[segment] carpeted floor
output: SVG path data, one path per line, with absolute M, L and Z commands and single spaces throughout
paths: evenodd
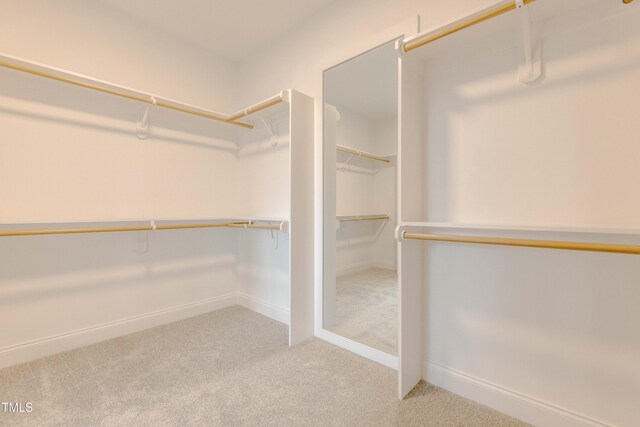
M 337 277 L 336 286 L 336 323 L 328 329 L 337 334 L 394 355 L 398 355 L 398 283 L 396 271 L 378 268 L 371 268 L 360 272 Z
M 33 412 L 26 414 L 7 414 L 0 411 L 0 426 L 179 426 L 186 425 L 221 426 L 300 426 L 304 425 L 341 426 L 410 426 L 441 425 L 508 426 L 524 425 L 501 414 L 422 382 L 402 403 L 396 399 L 396 372 L 316 339 L 291 349 L 287 345 L 287 327 L 239 306 L 226 309 L 141 332 L 0 371 L 0 401 L 33 402 Z

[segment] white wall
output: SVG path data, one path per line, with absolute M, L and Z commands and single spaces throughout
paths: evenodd
M 26 0 L 22 1 L 0 0 L 4 18 L 0 30 L 0 52 L 40 62 L 160 95 L 228 114 L 243 106 L 236 95 L 237 81 L 235 64 L 227 60 L 218 58 L 208 52 L 181 41 L 172 36 L 115 11 L 97 2 L 89 2 L 78 0 Z
M 135 137 L 135 123 L 142 115 L 144 104 L 1 68 L 0 81 L 0 223 L 42 221 L 49 222 L 176 218 L 180 219 L 237 216 L 240 210 L 236 128 L 168 110 L 151 112 L 151 136 L 145 141 Z M 0 330 L 0 367 L 236 303 L 238 237 L 245 231 L 216 229 L 150 232 L 147 252 L 141 243 L 146 233 L 135 233 L 1 238 L 0 243 L 0 323 L 8 326 Z M 2 1 L 3 21 L 0 31 L 3 52 L 228 113 L 237 107 L 235 65 L 111 12 L 90 1 Z
M 531 87 L 517 83 L 518 50 L 513 46 L 479 41 L 428 60 L 425 65 L 425 113 L 423 117 L 426 179 L 425 220 L 461 223 L 568 227 L 640 229 L 640 209 L 635 178 L 638 170 L 640 125 L 636 112 L 640 80 L 640 8 L 619 10 L 621 16 L 610 18 L 594 11 L 590 20 L 585 13 L 576 28 L 569 25 L 571 16 L 559 17 L 544 26 L 544 81 Z M 640 394 L 640 364 L 640 343 L 638 301 L 640 294 L 640 269 L 635 256 L 545 250 L 430 244 L 423 261 L 426 273 L 425 316 L 425 367 L 430 374 L 455 371 L 498 385 L 512 395 L 519 394 L 607 424 L 631 426 L 638 422 L 637 398 Z M 639 244 L 638 236 L 587 236 L 579 234 L 527 233 L 521 237 L 556 240 L 598 240 Z M 518 233 L 502 233 L 511 237 Z
M 243 85 L 240 89 L 240 98 L 244 104 L 253 100 L 265 98 L 285 87 L 292 87 L 319 100 L 321 96 L 322 71 L 396 37 L 403 32 L 416 32 L 416 16 L 420 15 L 422 28 L 432 27 L 493 4 L 493 0 L 469 0 L 454 2 L 435 0 L 353 0 L 336 2 L 307 21 L 300 23 L 299 27 L 265 49 L 240 62 L 239 73 Z
M 516 53 L 471 54 L 469 62 L 452 60 L 449 64 L 435 64 L 430 68 L 429 119 L 430 153 L 424 168 L 430 173 L 426 192 L 428 219 L 457 221 L 551 225 L 638 227 L 638 202 L 633 197 L 638 155 L 634 138 L 638 133 L 635 103 L 637 96 L 637 17 L 617 29 L 615 24 L 591 35 L 588 29 L 582 34 L 547 47 L 547 78 L 538 88 L 523 88 L 516 84 Z M 425 375 L 431 380 L 462 393 L 513 414 L 547 414 L 547 420 L 594 420 L 630 426 L 637 422 L 638 369 L 640 337 L 637 332 L 638 263 L 627 256 L 538 252 L 531 250 L 461 247 L 443 244 L 429 249 L 426 261 L 425 340 Z M 425 29 L 490 5 L 494 1 L 371 1 L 339 2 L 267 50 L 241 63 L 242 79 L 251 83 L 243 88 L 242 97 L 265 96 L 281 87 L 293 86 L 318 98 L 321 94 L 322 70 L 382 42 L 381 31 L 419 12 Z M 445 102 L 445 108 L 438 113 L 434 102 Z M 590 239 L 584 236 L 550 236 Z M 611 120 L 600 126 L 602 116 Z M 529 89 L 524 97 L 516 96 Z
M 238 157 L 238 165 L 239 171 L 237 191 L 240 199 L 241 217 L 268 218 L 289 220 L 291 187 L 290 168 L 290 140 L 288 106 L 265 117 L 266 123 L 276 135 L 275 139 L 263 123 L 257 122 L 255 129 L 250 132 L 243 132 L 240 138 Z M 250 230 L 239 237 L 238 266 L 238 290 L 245 299 L 245 304 L 260 302 L 261 312 L 274 316 L 285 323 L 289 321 L 290 280 L 289 273 L 289 234 L 272 231 Z

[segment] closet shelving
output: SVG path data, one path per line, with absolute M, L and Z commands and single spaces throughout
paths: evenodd
M 96 250 L 132 256 L 131 263 L 168 263 L 158 253 L 173 242 L 180 248 L 192 239 L 202 245 L 202 239 L 217 239 L 218 232 L 204 234 L 206 229 L 219 230 L 220 241 L 211 246 L 221 247 L 229 254 L 211 254 L 223 267 L 232 262 L 237 273 L 230 279 L 223 272 L 219 286 L 225 290 L 213 291 L 218 279 L 206 287 L 208 295 L 227 292 L 233 284 L 238 303 L 289 325 L 289 344 L 295 345 L 313 336 L 313 99 L 290 88 L 229 116 L 182 102 L 10 55 L 0 54 L 0 72 L 6 84 L 14 88 L 7 97 L 7 110 L 38 123 L 40 134 L 50 132 L 51 141 L 21 133 L 24 120 L 7 115 L 4 130 L 20 137 L 4 139 L 1 150 L 16 159 L 25 154 L 36 160 L 4 172 L 6 177 L 29 176 L 29 184 L 16 191 L 8 185 L 0 187 L 6 207 L 0 220 L 0 249 L 10 252 L 12 247 L 29 247 L 34 256 L 49 259 L 49 248 L 67 244 L 75 247 L 86 243 Z M 137 102 L 167 110 L 154 116 L 154 127 L 144 143 L 134 138 L 137 132 L 128 133 L 120 123 L 135 113 Z M 136 245 L 132 238 L 83 237 L 91 235 L 132 234 L 153 248 L 148 252 L 108 245 Z M 61 336 L 75 332 L 53 315 L 43 328 Z M 196 280 L 189 291 L 193 298 L 204 294 Z M 43 175 L 37 165 L 40 157 L 50 155 Z M 103 320 L 81 313 L 85 326 Z M 125 292 L 143 292 L 142 279 Z M 73 138 L 58 138 L 57 131 L 73 132 Z M 43 113 L 32 116 L 23 113 L 26 106 Z M 25 316 L 34 316 L 35 305 L 22 310 Z M 99 290 L 115 298 L 118 294 L 107 288 Z M 178 291 L 164 289 L 164 298 Z M 147 233 L 158 237 L 146 242 Z M 38 338 L 39 325 L 31 332 Z M 55 182 L 44 182 L 46 174 Z M 42 332 L 45 343 L 50 332 Z M 56 300 L 49 311 L 56 311 Z M 70 111 L 75 120 L 66 119 Z M 153 243 L 159 247 L 154 255 Z
M 336 151 L 349 154 L 376 161 L 384 163 L 390 163 L 390 158 L 395 156 L 394 155 L 380 156 L 364 151 L 356 149 L 342 145 L 336 144 Z
M 42 228 L 42 224 L 27 224 L 23 223 L 13 224 L 3 224 L 0 228 L 0 237 L 35 236 L 70 234 L 103 233 L 108 232 L 124 232 L 190 229 L 213 228 L 234 228 L 274 230 L 287 233 L 288 228 L 288 221 L 281 221 L 277 224 L 271 224 L 274 220 L 247 220 L 235 219 L 226 221 L 214 220 L 207 222 L 182 222 L 174 220 L 169 223 L 165 224 L 158 220 L 142 221 L 107 221 L 111 224 L 107 227 L 99 227 L 87 222 L 65 222 L 63 227 L 53 227 Z M 145 225 L 125 225 L 132 223 L 149 223 Z M 99 221 L 92 224 L 100 224 L 106 221 Z M 83 225 L 77 228 L 76 225 Z
M 10 55 L 0 53 L 0 66 L 10 69 L 46 78 L 113 95 L 149 104 L 158 107 L 165 108 L 214 120 L 245 128 L 252 129 L 252 124 L 240 122 L 238 120 L 283 102 L 283 95 L 279 94 L 244 109 L 232 115 L 226 115 L 157 95 L 143 92 L 135 89 L 47 65 Z
M 565 227 L 530 226 L 526 226 L 490 224 L 471 224 L 447 222 L 403 222 L 400 226 L 407 228 L 444 229 L 454 231 L 464 230 L 477 231 L 496 231 L 519 232 L 544 232 L 557 233 L 580 234 L 624 235 L 640 235 L 640 230 L 636 229 L 610 228 Z
M 386 221 L 390 220 L 389 215 L 381 214 L 374 214 L 372 215 L 347 215 L 337 216 L 338 222 L 343 223 L 351 222 L 372 221 Z
M 434 178 L 435 159 L 448 162 L 447 167 L 458 167 L 453 173 L 462 174 L 467 163 L 458 164 L 460 152 L 474 150 L 474 144 L 490 144 L 478 131 L 461 142 L 460 136 L 428 129 L 428 120 L 447 121 L 436 109 L 446 111 L 436 100 L 456 100 L 447 105 L 454 113 L 478 114 L 478 109 L 468 112 L 465 107 L 474 108 L 484 101 L 495 109 L 497 103 L 518 98 L 523 103 L 529 125 L 545 129 L 544 117 L 561 130 L 564 124 L 549 119 L 548 108 L 535 103 L 535 99 L 545 87 L 554 89 L 578 82 L 585 85 L 612 70 L 626 67 L 625 56 L 620 49 L 610 56 L 586 56 L 599 48 L 598 43 L 618 45 L 627 37 L 638 37 L 630 28 L 637 27 L 632 15 L 638 16 L 638 2 L 619 0 L 606 2 L 574 0 L 505 0 L 485 9 L 410 37 L 398 43 L 400 74 L 400 147 L 398 156 L 399 196 L 399 224 L 395 233 L 399 243 L 400 326 L 399 371 L 399 397 L 403 398 L 424 377 L 427 364 L 424 344 L 425 326 L 418 319 L 425 319 L 423 292 L 426 264 L 425 242 L 448 243 L 446 248 L 465 247 L 486 245 L 525 247 L 575 251 L 608 252 L 615 254 L 640 254 L 637 229 L 597 227 L 552 227 L 532 225 L 518 226 L 425 221 L 428 212 L 433 212 L 433 199 L 424 200 L 440 178 L 451 186 L 450 176 Z M 535 60 L 543 71 L 535 86 L 519 77 L 523 66 L 531 67 Z M 486 129 L 525 127 L 522 122 L 500 125 L 471 119 L 476 128 L 486 125 Z M 426 89 L 429 80 L 448 83 L 453 87 L 447 93 Z M 530 142 L 529 134 L 509 139 L 509 145 L 520 146 Z M 453 66 L 466 58 L 467 72 Z M 577 68 L 578 60 L 589 61 L 587 70 Z M 437 106 L 430 110 L 425 106 L 430 97 Z M 448 200 L 446 196 L 437 196 L 436 201 L 442 204 Z M 447 66 L 452 68 L 454 76 L 446 76 Z M 496 209 L 487 200 L 482 207 Z M 514 78 L 509 82 L 504 78 L 505 72 Z M 461 129 L 464 125 L 451 125 L 451 129 Z M 500 146 L 482 148 L 488 152 Z M 437 214 L 445 218 L 446 209 Z M 477 77 L 468 76 L 477 69 Z M 557 206 L 555 211 L 562 214 L 562 208 Z M 617 61 L 618 68 L 613 68 L 612 61 Z M 604 255 L 618 258 L 625 255 Z M 539 202 L 544 204 L 549 195 Z M 535 202 L 527 200 L 531 207 Z

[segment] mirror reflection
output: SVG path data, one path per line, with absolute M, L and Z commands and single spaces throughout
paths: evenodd
M 398 291 L 395 231 L 396 221 L 396 160 L 398 147 L 397 54 L 393 41 L 325 71 L 324 76 L 324 227 L 324 325 L 325 329 L 366 345 L 396 355 L 398 346 Z

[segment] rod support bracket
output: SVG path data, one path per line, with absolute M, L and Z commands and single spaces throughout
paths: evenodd
M 136 123 L 136 136 L 141 139 L 146 140 L 149 136 L 149 120 L 150 108 L 157 106 L 157 99 L 153 96 L 151 96 L 150 103 L 145 109 L 141 120 Z
M 270 146 L 275 147 L 278 145 L 279 141 L 278 129 L 277 124 L 272 121 L 268 122 L 264 115 L 259 111 L 258 115 L 261 121 L 270 134 Z
M 406 226 L 401 224 L 400 224 L 396 226 L 395 233 L 395 238 L 399 244 L 400 243 L 404 240 L 404 235 L 406 231 Z
M 404 57 L 406 53 L 404 40 L 402 39 L 398 39 L 395 43 L 395 47 L 398 58 L 402 58 Z
M 282 90 L 280 94 L 280 97 L 284 103 L 290 104 L 291 100 L 291 90 L 289 89 L 284 89 L 286 90 Z
M 524 0 L 515 0 L 517 12 L 520 16 L 521 22 L 523 43 L 521 49 L 520 57 L 522 58 L 518 68 L 518 80 L 522 83 L 528 85 L 535 83 L 542 77 L 542 43 L 540 39 L 534 40 L 532 20 L 529 7 L 525 5 Z

